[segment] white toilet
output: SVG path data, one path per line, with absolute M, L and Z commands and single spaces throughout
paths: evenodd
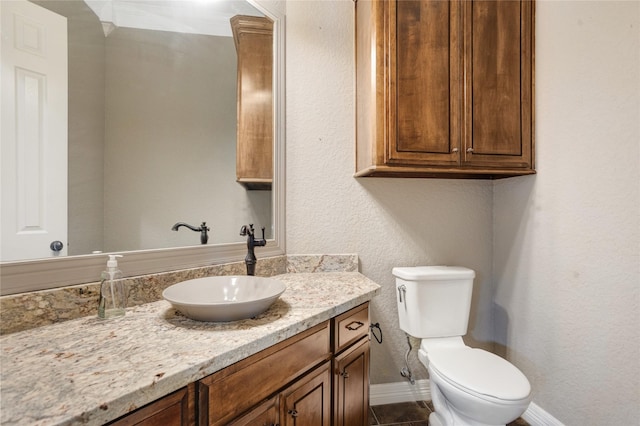
M 421 362 L 428 368 L 430 379 L 430 389 L 435 411 L 429 416 L 430 426 L 473 426 L 504 425 L 516 419 L 526 411 L 531 399 L 531 387 L 523 373 L 503 358 L 484 350 L 471 348 L 465 345 L 462 339 L 467 330 L 475 271 L 462 267 L 428 266 L 424 267 L 395 267 L 392 272 L 396 279 L 396 287 L 400 328 L 411 336 L 422 339 L 418 355 Z

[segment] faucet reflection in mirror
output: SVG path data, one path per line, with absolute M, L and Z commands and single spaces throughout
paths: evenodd
M 183 222 L 177 222 L 171 229 L 174 231 L 178 231 L 180 227 L 185 227 L 195 232 L 201 232 L 200 239 L 202 245 L 207 244 L 208 240 L 208 231 L 210 231 L 210 228 L 206 226 L 206 222 L 202 222 L 201 226 L 196 228 L 196 227 Z

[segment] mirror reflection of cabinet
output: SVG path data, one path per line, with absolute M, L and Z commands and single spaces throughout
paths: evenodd
M 273 47 L 273 22 L 267 18 L 237 15 L 230 19 L 238 58 L 237 103 L 237 138 L 236 169 L 237 181 L 249 189 L 271 189 L 273 174 L 273 90 L 272 86 L 273 74 L 272 69 Z

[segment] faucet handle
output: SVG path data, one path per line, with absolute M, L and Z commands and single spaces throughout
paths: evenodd
M 241 228 L 240 233 L 241 236 L 252 236 L 254 235 L 254 231 L 253 224 L 249 224 L 247 228 L 247 225 L 243 225 Z

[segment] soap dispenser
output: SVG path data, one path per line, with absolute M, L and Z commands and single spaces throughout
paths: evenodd
M 125 285 L 122 279 L 122 273 L 118 268 L 117 258 L 123 256 L 119 255 L 109 255 L 109 259 L 107 263 L 107 269 L 101 273 L 101 281 L 100 296 L 98 310 L 98 317 L 103 319 L 117 317 L 125 315 L 126 301 L 126 292 Z

